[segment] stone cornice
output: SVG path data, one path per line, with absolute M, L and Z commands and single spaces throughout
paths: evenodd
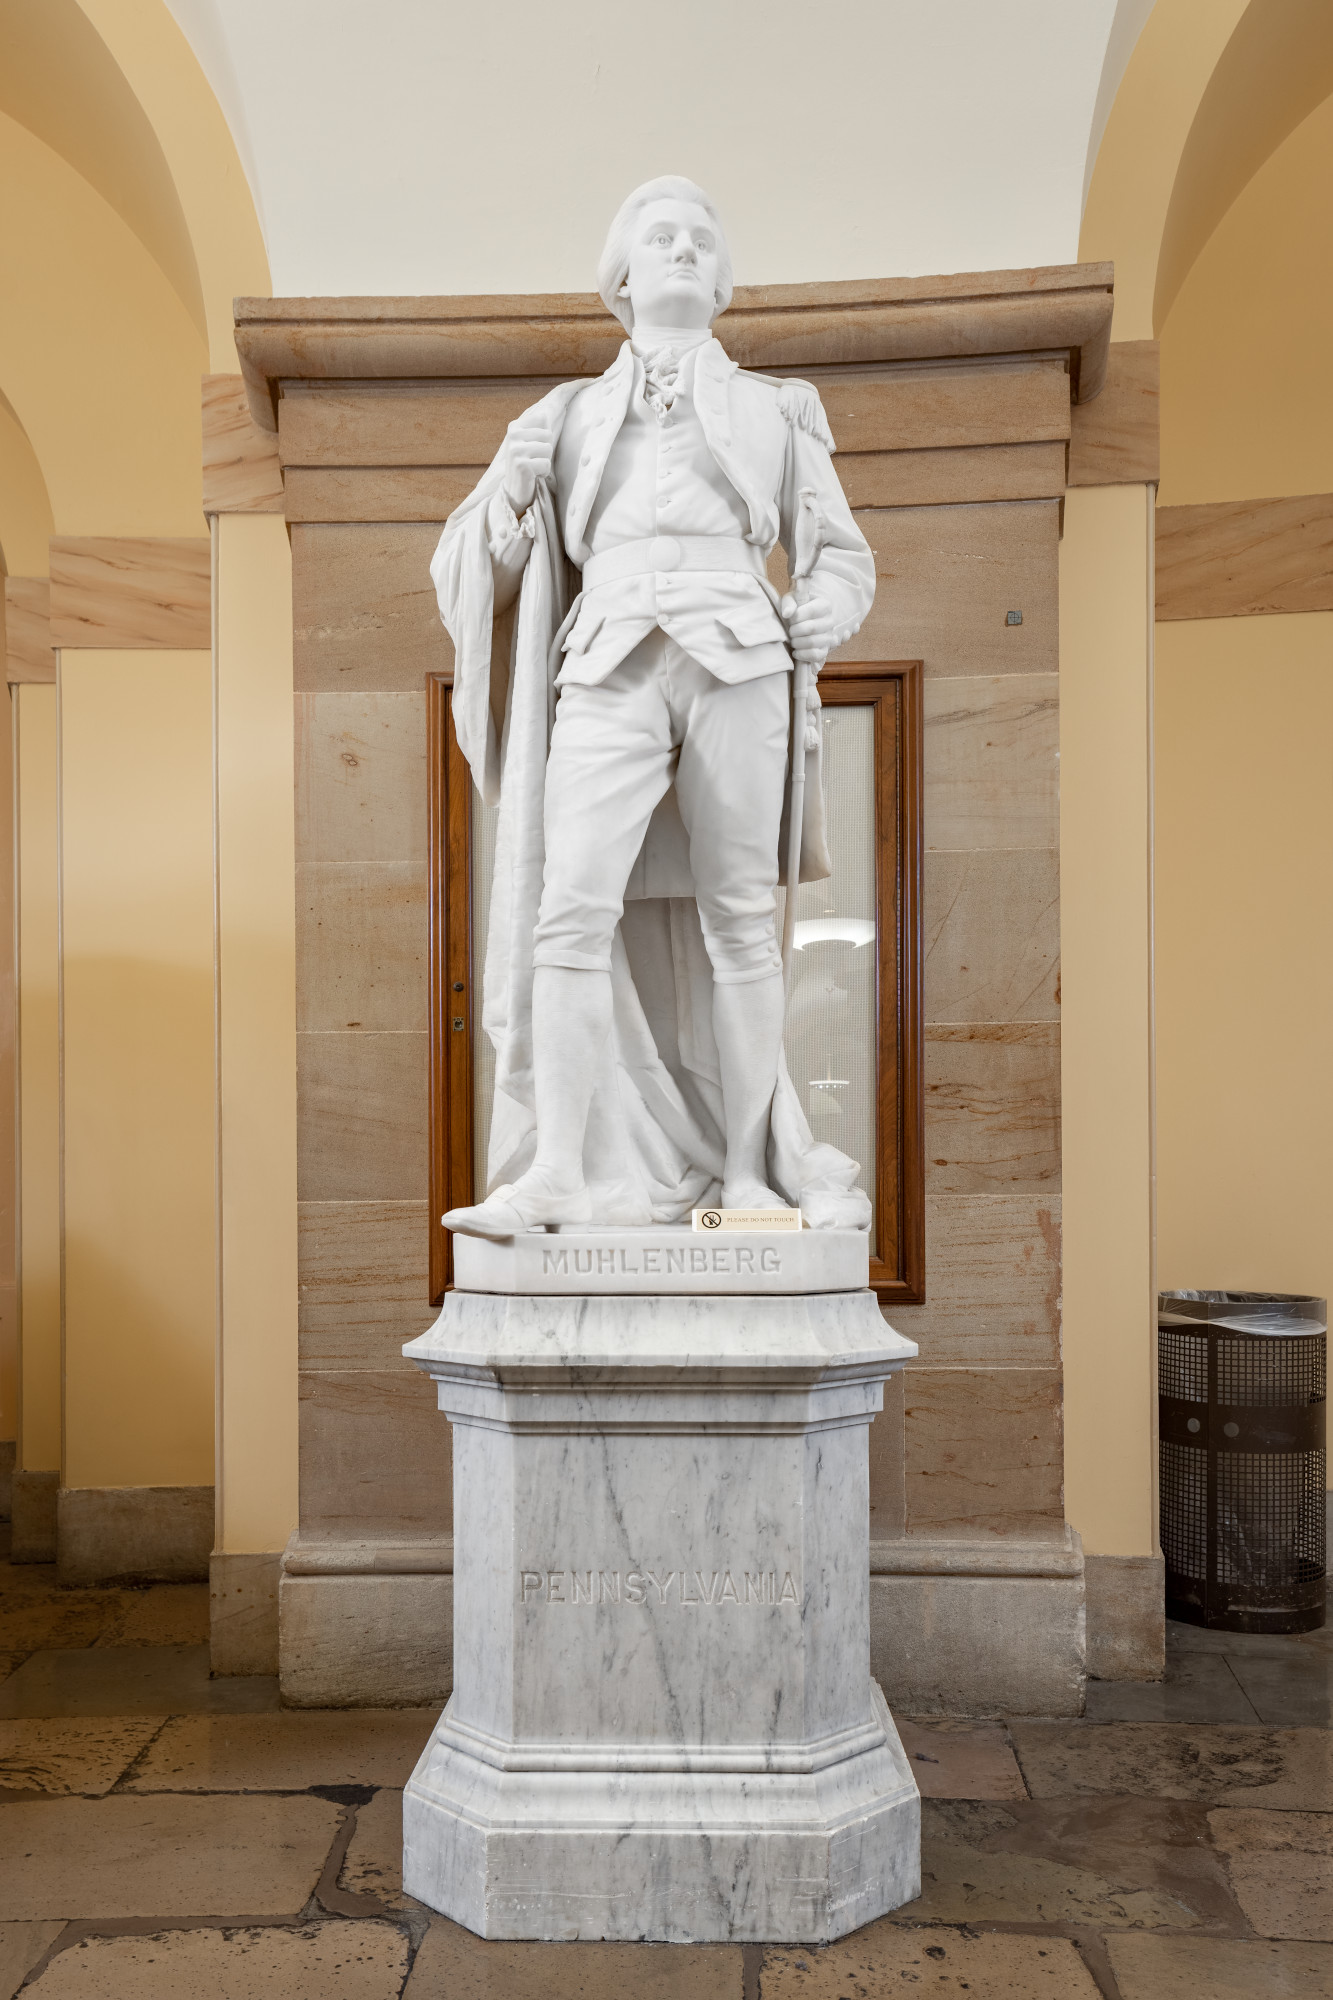
M 1113 266 L 1098 263 L 944 276 L 739 288 L 717 329 L 730 354 L 745 367 L 795 370 L 1067 352 L 1074 401 L 1088 402 L 1105 379 L 1112 313 Z M 263 428 L 275 430 L 277 401 L 283 381 L 411 381 L 504 377 L 567 377 L 600 373 L 612 360 L 624 333 L 594 294 L 424 298 L 237 299 L 236 342 L 252 414 Z

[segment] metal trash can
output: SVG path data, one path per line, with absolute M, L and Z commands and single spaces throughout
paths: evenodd
M 1240 1292 L 1178 1291 L 1159 1294 L 1160 1536 L 1166 1565 L 1166 1617 L 1222 1630 L 1292 1634 L 1318 1629 L 1325 1621 L 1326 1513 L 1325 1444 L 1327 1301 L 1308 1296 Z

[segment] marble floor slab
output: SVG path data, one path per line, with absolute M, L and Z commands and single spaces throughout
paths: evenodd
M 36 1650 L 49 1649 L 205 1644 L 209 1633 L 209 1596 L 206 1584 L 157 1585 L 136 1589 L 64 1589 L 57 1584 L 54 1565 L 5 1565 L 6 1585 L 0 1596 L 0 1654 L 21 1657 Z
M 959 1924 L 1054 1924 L 1073 1927 L 1205 1929 L 1242 1927 L 1224 1861 L 1212 1848 L 1203 1809 L 1156 1800 L 1114 1798 L 1105 1800 L 993 1802 L 937 1801 L 922 1802 L 922 1897 L 903 1911 L 917 1920 Z
M 1089 1682 L 1086 1715 L 1092 1721 L 1231 1723 L 1257 1722 L 1279 1727 L 1327 1727 L 1333 1719 L 1333 1634 L 1328 1627 L 1305 1635 L 1259 1635 L 1230 1633 L 1168 1621 L 1165 1678 L 1157 1683 Z
M 755 1988 L 746 1981 L 747 1948 L 728 1944 L 699 1946 L 577 1942 L 560 1944 L 484 1941 L 439 1916 L 434 1918 L 420 1945 L 403 2000 L 750 2000 Z
M 135 1792 L 259 1792 L 298 1791 L 317 1786 L 401 1787 L 407 1781 L 437 1717 L 434 1710 L 282 1711 L 274 1714 L 174 1715 L 157 1733 L 123 1788 Z
M 225 1995 L 225 2000 L 355 2000 L 398 2000 L 410 1961 L 410 1942 L 403 1934 L 380 1922 L 312 1923 L 289 1929 L 191 1929 L 140 1936 L 88 1938 L 59 1955 L 31 1989 L 49 2000 L 176 2000 L 192 1995 Z
M 1219 2000 L 1306 2000 L 1330 2000 L 1333 1995 L 1333 1946 L 1316 1943 L 1184 1937 L 1140 1933 L 1116 1935 L 1108 1941 L 1109 1962 L 1122 2000 Z
M 66 1928 L 62 1920 L 42 1922 L 0 1922 L 0 1994 L 9 1997 L 16 1993 L 24 1979 L 51 1949 Z
M 1268 1937 L 1333 1942 L 1333 1816 L 1326 1814 L 1270 1811 L 1257 1809 L 1220 1809 L 1209 1814 L 1209 1830 L 1216 1847 L 1226 1855 L 1235 1897 L 1256 1933 Z
M 1189 1722 L 1227 1724 L 1257 1723 L 1262 1720 L 1238 1680 L 1226 1655 L 1200 1652 L 1168 1657 L 1165 1678 L 1159 1682 L 1088 1682 L 1085 1715 L 1093 1722 Z
M 1321 1651 L 1272 1656 L 1226 1655 L 1227 1663 L 1250 1704 L 1262 1721 L 1273 1725 L 1327 1727 L 1333 1719 L 1333 1654 Z
M 26 1792 L 44 1795 L 106 1795 L 128 1771 L 163 1727 L 157 1716 L 134 1718 L 125 1717 L 0 1720 L 0 1796 Z
M 923 1989 L 935 2000 L 949 2000 L 964 1994 L 989 2000 L 1098 2000 L 1098 1987 L 1074 1945 L 1065 1939 L 991 1934 L 978 1936 L 903 1926 L 890 1918 L 817 1953 L 789 1948 L 770 1952 L 763 1961 L 761 2000 L 843 2000 Z
M 1175 1620 L 1167 1620 L 1165 1626 L 1167 1654 L 1190 1652 L 1215 1652 L 1238 1658 L 1300 1658 L 1313 1653 L 1333 1653 L 1333 1625 L 1327 1624 L 1312 1632 L 1286 1635 L 1239 1633 L 1198 1626 Z
M 356 1823 L 337 1884 L 347 1894 L 372 1897 L 387 1910 L 402 1910 L 412 1902 L 402 1889 L 403 1823 L 401 1789 L 379 1791 L 357 1812 Z
M 0 1719 L 23 1717 L 165 1715 L 170 1713 L 235 1714 L 277 1710 L 280 1705 L 277 1677 L 230 1677 L 210 1680 L 209 1647 L 203 1645 L 37 1651 L 0 1684 Z
M 1003 1725 L 930 1720 L 899 1722 L 899 1735 L 922 1798 L 947 1799 L 1023 1799 L 1028 1793 Z
M 1115 1724 L 1017 1721 L 1008 1730 L 1027 1789 L 1034 1798 L 1121 1795 L 1180 1800 L 1216 1806 L 1252 1805 L 1291 1810 L 1333 1811 L 1333 1735 L 1324 1730 L 1139 1723 Z
M 171 1638 L 150 1647 L 106 1643 L 125 1607 L 41 1628 L 71 1640 L 0 1658 L 0 2000 L 121 2000 L 554 2000 L 883 2000 L 898 1992 L 1002 2000 L 1333 2000 L 1333 1731 L 1318 1715 L 1333 1649 L 1325 1632 L 1289 1641 L 1172 1629 L 1169 1680 L 1150 1692 L 1194 1713 L 1125 1720 L 905 1721 L 901 1732 L 924 1798 L 924 1895 L 895 1914 L 827 1947 L 487 1943 L 434 1915 L 401 1891 L 400 1791 L 434 1711 L 281 1712 L 272 1683 L 209 1682 L 184 1586 L 161 1586 L 150 1616 Z M 54 1572 L 0 1563 L 0 1616 L 55 1598 Z M 1132 1706 L 1145 1689 L 1093 1684 L 1107 1708 Z M 209 1710 L 242 1689 L 254 1712 Z M 1283 1702 L 1299 1715 L 1292 1725 L 1259 1717 Z
M 123 1918 L 299 1916 L 318 1884 L 339 1817 L 338 1805 L 320 1798 L 60 1798 L 0 1806 L 0 1872 L 6 1914 L 16 1919 L 114 1920 Z

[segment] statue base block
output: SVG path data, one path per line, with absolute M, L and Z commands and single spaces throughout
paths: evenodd
M 454 1280 L 458 1290 L 506 1294 L 679 1296 L 864 1291 L 869 1281 L 869 1232 L 847 1229 L 708 1233 L 675 1224 L 642 1228 L 574 1229 L 526 1233 L 501 1241 L 457 1235 L 453 1238 Z
M 836 1938 L 918 1895 L 919 1797 L 887 1709 L 869 1674 L 868 1431 L 887 1377 L 914 1353 L 866 1291 L 762 1297 L 542 1297 L 452 1293 L 435 1327 L 404 1351 L 435 1379 L 455 1436 L 455 1689 L 404 1795 L 404 1884 L 410 1894 L 487 1938 L 814 1941 Z

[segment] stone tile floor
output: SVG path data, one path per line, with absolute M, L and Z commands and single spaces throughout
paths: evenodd
M 403 1896 L 399 1880 L 400 1791 L 434 1719 L 431 1711 L 283 1712 L 272 1681 L 209 1681 L 204 1587 L 59 1591 L 49 1569 L 0 1563 L 0 2000 L 262 2000 L 872 2000 L 921 1988 L 943 2000 L 1189 2000 L 1333 1997 L 1333 1635 L 1258 1641 L 1172 1628 L 1167 1679 L 1159 1685 L 1092 1684 L 1085 1721 L 902 1722 L 924 1798 L 924 1890 L 916 1904 L 829 1948 L 485 1944 Z

